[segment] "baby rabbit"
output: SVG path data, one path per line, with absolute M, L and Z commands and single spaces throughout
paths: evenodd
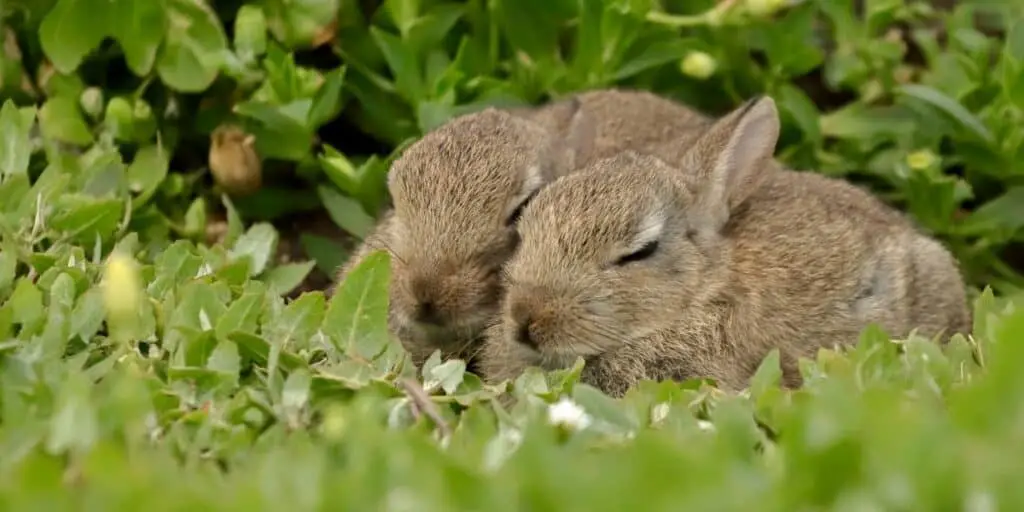
M 506 292 L 501 323 L 488 328 L 478 363 L 485 380 L 495 382 L 516 376 L 529 365 L 551 370 L 569 366 L 581 355 L 587 362 L 581 380 L 619 397 L 639 381 L 712 377 L 725 389 L 741 390 L 766 354 L 779 347 L 786 385 L 798 385 L 797 356 L 811 356 L 821 347 L 855 343 L 866 324 L 876 322 L 893 335 L 904 335 L 914 328 L 927 335 L 968 331 L 970 323 L 964 288 L 955 259 L 936 241 L 917 231 L 906 217 L 848 182 L 781 168 L 772 158 L 780 127 L 775 103 L 767 96 L 737 109 L 712 125 L 688 151 L 684 151 L 680 170 L 653 156 L 629 152 L 601 160 L 544 188 L 524 210 L 518 225 L 521 246 L 505 267 Z
M 341 268 L 335 282 L 343 281 L 348 272 L 374 250 L 385 249 L 392 255 L 392 277 L 390 289 L 389 327 L 419 366 L 437 348 L 446 357 L 463 355 L 497 311 L 500 295 L 499 270 L 519 242 L 514 226 L 524 205 L 547 183 L 574 166 L 574 154 L 589 150 L 591 124 L 579 109 L 559 138 L 535 123 L 493 107 L 451 120 L 408 147 L 394 163 L 388 175 L 388 190 L 394 205 Z
M 711 118 L 682 104 L 646 91 L 610 88 L 579 93 L 538 108 L 514 109 L 512 113 L 538 123 L 555 133 L 562 134 L 568 129 L 576 109 L 582 109 L 593 124 L 594 141 L 588 146 L 590 151 L 579 155 L 575 164 L 581 168 L 597 160 L 612 156 L 624 150 L 632 150 L 643 153 L 665 150 L 668 143 L 673 147 L 687 148 L 711 122 Z
M 481 330 L 499 314 L 500 270 L 519 242 L 514 225 L 525 204 L 547 183 L 580 167 L 579 163 L 632 146 L 642 150 L 658 141 L 687 140 L 687 129 L 697 133 L 704 117 L 689 108 L 645 92 L 607 90 L 589 92 L 536 109 L 499 110 L 492 108 L 455 118 L 411 145 L 395 162 L 388 175 L 388 188 L 395 208 L 385 213 L 372 233 L 341 268 L 334 282 L 341 282 L 352 268 L 374 250 L 385 249 L 392 255 L 392 280 L 390 296 L 390 327 L 419 366 L 436 348 L 446 357 L 470 358 L 478 348 Z

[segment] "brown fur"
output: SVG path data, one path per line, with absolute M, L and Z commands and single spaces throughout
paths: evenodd
M 338 283 L 371 252 L 384 248 L 392 254 L 390 327 L 419 365 L 437 348 L 444 357 L 470 358 L 478 348 L 481 330 L 499 314 L 500 268 L 517 246 L 515 229 L 504 224 L 511 210 L 525 199 L 523 186 L 527 169 L 539 166 L 541 186 L 580 167 L 581 163 L 628 148 L 645 150 L 659 142 L 692 140 L 703 119 L 696 111 L 646 92 L 606 90 L 583 93 L 536 109 L 497 110 L 492 108 L 452 120 L 411 145 L 390 169 L 388 187 L 396 209 L 385 213 L 372 233 L 340 269 L 334 282 Z M 412 320 L 418 297 L 432 299 L 443 325 L 428 325 Z
M 602 160 L 543 189 L 525 210 L 519 224 L 521 248 L 506 266 L 506 295 L 501 323 L 490 328 L 478 363 L 486 381 L 513 378 L 531 364 L 551 370 L 569 365 L 580 355 L 587 360 L 583 380 L 617 397 L 641 380 L 713 377 L 726 389 L 741 389 L 770 349 L 779 347 L 786 384 L 798 385 L 797 356 L 812 356 L 819 347 L 853 344 L 868 322 L 876 322 L 893 336 L 903 336 L 915 328 L 927 336 L 967 331 L 971 326 L 964 289 L 955 260 L 939 243 L 918 231 L 906 217 L 850 183 L 814 174 L 781 169 L 771 158 L 778 135 L 778 117 L 773 101 L 767 98 L 746 105 L 714 124 L 689 151 L 681 152 L 678 169 L 655 157 L 628 152 Z M 616 266 L 616 259 L 636 251 L 650 238 L 659 242 L 648 258 Z

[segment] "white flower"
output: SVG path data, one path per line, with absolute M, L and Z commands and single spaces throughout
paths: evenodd
M 665 420 L 669 413 L 670 409 L 670 405 L 664 402 L 655 405 L 651 410 L 650 417 L 651 415 L 651 423 L 657 424 Z
M 580 430 L 585 428 L 591 424 L 591 418 L 586 413 L 584 409 L 569 398 L 563 397 L 554 404 L 548 406 L 548 422 L 557 426 L 563 426 L 572 430 Z
M 702 430 L 709 431 L 715 431 L 716 429 L 713 423 L 703 420 L 698 420 L 697 423 L 698 427 Z

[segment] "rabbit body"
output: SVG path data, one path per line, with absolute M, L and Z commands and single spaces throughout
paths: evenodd
M 523 206 L 542 188 L 556 178 L 571 173 L 586 162 L 633 147 L 642 151 L 660 142 L 692 139 L 705 118 L 691 109 L 647 92 L 611 90 L 590 91 L 538 108 L 506 110 L 491 108 L 458 117 L 429 133 L 406 149 L 389 170 L 388 188 L 394 207 L 383 214 L 377 225 L 338 272 L 334 283 L 338 283 L 369 254 L 379 249 L 390 252 L 392 275 L 389 296 L 389 327 L 419 366 L 437 348 L 443 358 L 460 357 L 470 359 L 477 350 L 483 329 L 498 316 L 501 295 L 500 270 L 519 242 L 514 223 Z
M 520 248 L 507 264 L 502 321 L 488 328 L 478 365 L 486 381 L 513 378 L 529 365 L 551 370 L 566 367 L 582 356 L 586 361 L 582 380 L 618 397 L 640 381 L 712 377 L 725 389 L 741 389 L 771 348 L 779 348 L 785 384 L 798 385 L 797 357 L 814 355 L 818 348 L 856 343 L 863 328 L 873 321 L 895 337 L 916 328 L 925 336 L 967 331 L 971 325 L 964 288 L 955 260 L 941 244 L 916 229 L 909 219 L 865 191 L 842 180 L 782 168 L 772 158 L 779 127 L 774 101 L 766 97 L 736 110 L 707 128 L 688 150 L 664 150 L 679 159 L 673 166 L 661 158 L 629 151 L 603 159 L 544 188 L 525 209 L 519 222 Z

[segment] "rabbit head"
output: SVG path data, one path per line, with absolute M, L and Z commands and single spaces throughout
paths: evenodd
M 564 137 L 554 137 L 536 124 L 492 107 L 459 117 L 429 133 L 406 149 L 389 171 L 388 188 L 394 205 L 387 248 L 392 254 L 391 308 L 394 321 L 406 334 L 442 349 L 453 343 L 467 344 L 497 312 L 500 293 L 500 269 L 519 243 L 515 224 L 523 208 L 544 186 L 572 166 L 573 154 L 586 148 L 588 123 L 581 113 Z

